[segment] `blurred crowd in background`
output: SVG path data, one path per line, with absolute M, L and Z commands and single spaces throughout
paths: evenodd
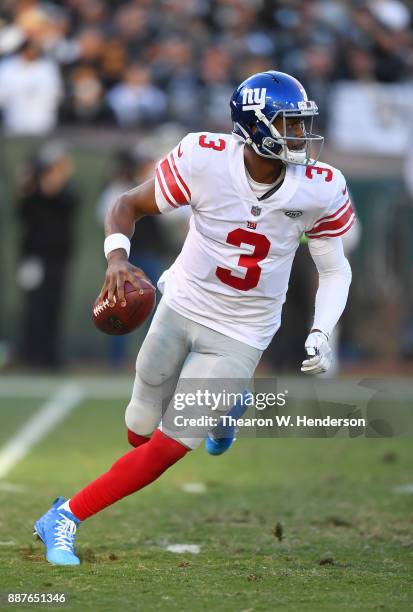
M 54 129 L 57 124 L 111 124 L 126 128 L 149 125 L 163 120 L 177 121 L 190 129 L 198 127 L 202 116 L 204 128 L 218 129 L 228 125 L 228 100 L 235 85 L 254 72 L 274 68 L 291 73 L 301 80 L 319 104 L 321 121 L 328 121 L 328 91 L 330 83 L 339 80 L 397 82 L 413 78 L 413 39 L 411 27 L 411 3 L 391 0 L 163 0 L 2 0 L 0 7 L 0 99 L 4 130 L 9 134 L 44 134 Z
M 413 350 L 413 285 L 411 237 L 413 222 L 400 174 L 404 162 L 406 184 L 413 197 L 413 148 L 411 144 L 413 95 L 413 0 L 89 0 L 2 0 L 0 7 L 0 127 L 6 143 L 0 165 L 6 202 L 18 229 L 13 243 L 18 290 L 4 310 L 6 315 L 0 325 L 0 364 L 15 360 L 30 367 L 58 368 L 67 351 L 74 358 L 97 355 L 88 320 L 82 329 L 76 325 L 89 305 L 88 278 L 104 265 L 96 256 L 92 265 L 89 253 L 100 254 L 104 214 L 119 194 L 151 176 L 155 161 L 187 131 L 230 131 L 229 99 L 235 86 L 254 72 L 270 69 L 284 70 L 300 79 L 320 108 L 316 129 L 328 135 L 327 144 L 343 156 L 337 165 L 346 172 L 359 220 L 345 246 L 349 258 L 354 258 L 352 295 L 335 340 L 345 363 L 365 359 L 412 359 Z M 296 370 L 303 356 L 303 341 L 310 325 L 317 279 L 306 248 L 297 251 L 282 327 L 265 357 L 270 368 Z M 131 260 L 148 274 L 154 283 L 179 250 L 186 233 L 187 218 L 176 215 L 142 219 L 132 245 Z M 67 326 L 74 345 L 66 351 L 62 342 L 67 291 L 72 277 L 78 285 L 81 301 Z M 128 353 L 125 338 L 108 342 L 108 354 L 111 365 L 122 365 Z M 86 223 L 91 249 L 87 254 L 79 226 Z M 94 152 L 86 170 L 79 161 L 86 150 Z M 380 167 L 380 157 L 399 163 L 396 176 L 391 163 Z M 68 149 L 64 140 L 72 140 L 73 150 Z

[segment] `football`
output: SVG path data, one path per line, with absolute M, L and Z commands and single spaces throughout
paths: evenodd
M 129 333 L 141 325 L 149 316 L 155 308 L 156 300 L 156 291 L 148 278 L 142 277 L 137 279 L 138 284 L 138 288 L 136 288 L 128 282 L 125 283 L 125 290 L 126 306 L 122 307 L 115 297 L 115 305 L 111 308 L 107 297 L 103 302 L 95 301 L 92 311 L 92 319 L 95 326 L 101 331 L 110 335 L 123 335 Z

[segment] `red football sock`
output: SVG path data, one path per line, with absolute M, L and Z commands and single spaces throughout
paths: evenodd
M 128 431 L 128 440 L 131 446 L 135 447 L 136 448 L 149 441 L 150 437 L 144 436 L 137 434 L 131 430 L 129 428 Z
M 71 512 L 80 520 L 84 520 L 100 511 L 106 507 L 146 486 L 159 477 L 162 473 L 185 455 L 190 450 L 175 440 L 166 436 L 160 430 L 156 430 L 148 442 L 130 451 L 115 462 L 109 470 L 73 496 L 69 503 Z

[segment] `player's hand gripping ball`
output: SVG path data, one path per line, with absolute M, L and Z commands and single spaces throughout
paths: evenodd
M 141 325 L 147 319 L 154 309 L 156 304 L 155 289 L 147 278 L 140 276 L 137 280 L 137 289 L 127 281 L 124 287 L 126 302 L 126 306 L 122 306 L 114 295 L 115 304 L 112 308 L 107 297 L 102 301 L 96 300 L 93 306 L 92 313 L 92 319 L 95 326 L 101 331 L 110 335 L 123 335 L 129 333 Z

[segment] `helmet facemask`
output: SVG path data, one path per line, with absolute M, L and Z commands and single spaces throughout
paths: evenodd
M 246 142 L 251 145 L 255 152 L 262 157 L 278 159 L 284 162 L 299 165 L 309 165 L 317 162 L 321 155 L 325 137 L 313 133 L 314 118 L 319 112 L 314 102 L 304 103 L 311 106 L 302 110 L 288 110 L 282 109 L 276 112 L 270 122 L 260 109 L 254 109 L 254 113 L 258 121 L 256 125 L 257 129 L 255 133 L 245 134 L 245 130 L 241 128 L 242 132 L 247 136 Z M 288 134 L 287 118 L 299 118 L 305 123 L 304 136 L 300 137 Z M 282 133 L 275 128 L 274 121 L 281 116 L 283 120 L 283 128 Z M 312 150 L 314 143 L 318 144 L 318 153 L 312 156 Z M 295 146 L 302 141 L 302 148 Z M 288 147 L 291 143 L 295 144 L 294 148 Z

